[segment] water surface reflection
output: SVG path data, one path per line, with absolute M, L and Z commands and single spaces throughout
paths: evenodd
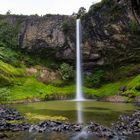
M 82 110 L 83 110 L 82 102 L 80 101 L 79 100 L 76 104 L 77 114 L 77 122 L 79 123 L 83 123 L 84 122 L 83 118 L 83 114 Z

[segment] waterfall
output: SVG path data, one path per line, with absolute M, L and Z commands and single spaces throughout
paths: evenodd
M 81 63 L 81 23 L 80 19 L 77 19 L 76 24 L 76 99 L 77 101 L 81 101 L 84 100 L 82 89 L 82 78 L 81 74 L 82 76 Z

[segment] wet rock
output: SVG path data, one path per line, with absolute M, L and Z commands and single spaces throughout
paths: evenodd
M 16 124 L 10 123 L 10 121 L 15 121 L 16 119 L 16 121 L 20 120 L 24 120 L 24 117 L 20 115 L 21 114 L 14 109 L 2 106 L 0 108 L 1 115 L 0 113 L 0 131 L 15 131 L 13 132 L 17 131 L 21 131 L 28 130 L 30 126 L 28 123 L 24 123 Z
M 49 125 L 51 127 L 55 127 L 57 124 L 55 122 L 51 121 Z
M 120 135 L 129 135 L 137 133 L 139 133 L 140 127 L 139 128 L 140 122 L 140 110 L 137 111 L 130 116 L 128 116 L 120 115 L 119 120 L 118 122 L 113 125 L 112 129 Z
M 37 131 L 41 133 L 44 132 L 45 132 L 46 128 L 44 127 L 45 128 L 41 128 Z
M 20 120 L 25 119 L 18 113 L 20 112 L 18 112 L 14 109 L 10 108 L 0 107 L 0 121 L 1 119 L 10 120 Z
M 137 111 L 132 114 L 133 115 L 128 116 L 124 115 L 120 115 L 120 116 L 117 122 L 113 124 L 111 128 L 105 127 L 97 123 L 92 122 L 88 124 L 84 125 L 86 124 L 67 123 L 58 121 L 43 121 L 36 124 L 31 125 L 27 123 L 13 124 L 7 121 L 9 121 L 9 119 L 14 119 L 18 120 L 19 119 L 23 119 L 23 118 L 16 110 L 7 108 L 0 108 L 0 112 L 1 110 L 2 114 L 0 114 L 0 131 L 10 131 L 14 132 L 19 131 L 24 131 L 26 130 L 31 132 L 32 131 L 42 133 L 54 131 L 59 132 L 80 132 L 84 131 L 87 133 L 94 134 L 99 137 L 103 137 L 106 138 L 111 139 L 117 136 L 121 136 L 121 137 L 134 134 L 140 134 L 140 110 Z M 3 133 L 0 133 L 0 138 L 4 136 Z
M 5 133 L 1 133 L 0 131 L 0 139 L 2 139 L 8 137 Z
M 69 130 L 69 125 L 63 125 L 63 130 Z
M 58 126 L 51 129 L 54 131 L 59 132 L 65 131 L 64 130 L 62 126 Z
M 73 126 L 75 131 L 81 131 L 82 127 L 81 125 L 75 125 Z

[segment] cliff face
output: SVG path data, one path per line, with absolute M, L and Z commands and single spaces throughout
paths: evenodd
M 20 32 L 19 38 L 20 42 L 20 47 L 31 53 L 41 55 L 42 57 L 46 57 L 46 58 L 50 56 L 61 59 L 65 60 L 74 59 L 74 53 L 73 51 L 75 47 L 75 41 L 71 40 L 70 35 L 66 34 L 63 26 L 68 26 L 66 25 L 62 25 L 65 24 L 65 21 L 73 23 L 72 22 L 72 18 L 67 16 L 55 15 L 47 15 L 43 17 L 38 17 L 36 16 L 30 17 L 24 21 L 23 26 L 22 24 L 22 29 Z M 75 36 L 75 33 L 72 35 Z
M 99 66 L 108 66 L 114 68 L 117 66 L 132 63 L 139 63 L 140 61 L 140 25 L 139 25 L 135 16 L 133 13 L 133 9 L 131 1 L 120 0 L 116 0 L 108 1 L 110 0 L 105 0 L 100 3 L 96 5 L 91 6 L 89 12 L 82 17 L 83 21 L 83 34 L 84 38 L 83 42 L 83 46 L 85 54 L 85 64 L 90 67 Z M 139 17 L 138 13 L 136 17 Z M 88 62 L 91 60 L 90 64 Z
M 102 3 L 97 4 L 91 6 L 89 12 L 81 16 L 82 26 L 82 50 L 83 56 L 84 68 L 89 70 L 95 68 L 106 67 L 115 68 L 116 66 L 123 65 L 131 63 L 140 63 L 140 28 L 135 15 L 139 17 L 138 10 L 133 9 L 136 11 L 134 16 L 132 5 L 131 1 L 119 0 L 103 0 Z M 58 61 L 61 60 L 66 62 L 75 63 L 75 24 L 76 18 L 72 16 L 51 15 L 47 15 L 42 17 L 36 16 L 24 16 L 20 18 L 16 16 L 7 16 L 7 21 L 13 24 L 18 21 L 20 24 L 20 28 L 18 37 L 19 47 L 26 52 L 38 55 L 45 58 L 52 57 Z

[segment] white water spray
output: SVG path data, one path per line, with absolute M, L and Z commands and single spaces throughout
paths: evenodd
M 82 76 L 81 63 L 81 23 L 80 19 L 77 19 L 76 24 L 76 99 L 77 101 L 81 101 L 84 100 L 82 89 L 82 78 L 81 74 Z

